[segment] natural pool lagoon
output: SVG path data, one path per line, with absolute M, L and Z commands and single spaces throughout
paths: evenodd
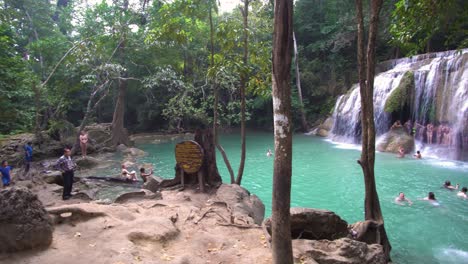
M 392 256 L 394 263 L 468 263 L 468 201 L 457 198 L 456 193 L 440 188 L 444 181 L 448 179 L 453 185 L 468 186 L 468 163 L 430 159 L 415 160 L 409 156 L 404 159 L 397 159 L 394 154 L 378 153 L 376 159 L 376 175 L 377 187 L 385 220 L 386 228 L 392 244 Z M 293 157 L 292 206 L 319 208 L 334 211 L 349 223 L 363 220 L 364 215 L 363 211 L 364 187 L 361 168 L 356 162 L 360 155 L 359 146 L 331 143 L 321 138 L 295 134 L 293 142 Z M 266 133 L 249 133 L 247 139 L 247 156 L 244 176 L 242 185 L 262 199 L 266 207 L 266 216 L 270 215 L 273 166 L 273 157 L 266 157 L 266 151 L 274 148 L 273 135 Z M 137 146 L 150 154 L 138 161 L 155 164 L 155 174 L 170 178 L 174 176 L 174 167 L 175 163 L 174 148 L 177 141 L 158 144 L 142 144 Z M 240 154 L 240 138 L 237 134 L 221 136 L 221 141 L 236 172 L 238 167 Z M 406 196 L 415 203 L 411 206 L 401 206 L 394 203 L 394 199 L 400 191 L 405 192 Z M 435 207 L 424 201 L 416 200 L 427 196 L 428 191 L 433 191 L 440 203 L 440 207 Z M 217 161 L 219 170 L 224 182 L 229 183 L 229 175 L 220 154 Z

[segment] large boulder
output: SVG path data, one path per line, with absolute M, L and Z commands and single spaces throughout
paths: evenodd
M 52 222 L 42 203 L 32 192 L 25 188 L 13 188 L 0 191 L 0 252 L 12 252 L 42 247 L 46 247 L 50 245 L 52 241 L 53 227 Z
M 328 137 L 333 127 L 334 122 L 334 118 L 333 117 L 329 117 L 322 123 L 321 123 L 313 128 L 308 134 L 310 134 L 322 137 Z
M 232 213 L 234 218 L 242 221 L 249 224 L 254 224 L 260 225 L 264 219 L 265 211 L 265 207 L 262 201 L 255 195 L 251 195 L 247 190 L 240 186 L 236 184 L 222 184 L 218 189 L 216 194 L 219 201 L 221 201 L 225 203 Z
M 327 240 L 312 240 L 298 239 L 292 241 L 294 258 L 302 263 L 338 264 L 386 264 L 387 262 L 381 245 L 375 244 L 369 245 L 365 243 L 346 238 L 341 238 L 333 241 Z
M 380 137 L 377 143 L 377 150 L 383 152 L 398 153 L 400 146 L 404 147 L 406 153 L 413 152 L 415 143 L 413 137 L 409 135 L 403 127 L 398 128 L 394 128 Z
M 295 207 L 290 209 L 291 235 L 293 239 L 312 239 L 316 240 L 323 239 L 327 239 L 331 240 L 346 237 L 348 234 L 348 223 L 331 211 L 316 209 Z M 263 225 L 269 239 L 271 236 L 271 219 L 269 218 L 264 221 Z
M 142 188 L 150 191 L 155 193 L 159 191 L 161 187 L 161 183 L 162 183 L 164 179 L 158 176 L 150 176 L 147 178 L 147 182 L 145 182 L 142 187 Z

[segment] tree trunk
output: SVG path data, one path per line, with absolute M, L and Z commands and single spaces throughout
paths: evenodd
M 218 88 L 214 77 L 211 82 L 211 86 L 213 91 L 214 96 L 213 117 L 213 143 L 220 152 L 227 167 L 230 175 L 231 184 L 235 183 L 234 173 L 232 167 L 226 154 L 223 147 L 219 144 L 218 137 L 217 129 L 218 117 L 218 111 L 219 97 Z M 211 67 L 214 67 L 214 29 L 212 15 L 212 5 L 211 7 L 212 2 L 210 2 L 209 20 L 210 24 L 210 59 Z M 216 165 L 216 156 L 215 154 L 214 159 Z
M 380 231 L 380 244 L 382 245 L 388 261 L 390 261 L 390 253 L 391 247 L 383 224 L 384 222 L 376 187 L 374 168 L 375 162 L 375 137 L 374 106 L 373 97 L 375 70 L 375 50 L 378 27 L 379 14 L 382 4 L 382 0 L 371 1 L 371 12 L 368 41 L 366 54 L 364 54 L 364 27 L 362 5 L 362 0 L 356 0 L 356 7 L 358 30 L 358 68 L 361 99 L 362 150 L 361 157 L 358 162 L 361 166 L 364 174 L 365 192 L 365 220 L 374 220 L 383 225 Z
M 290 83 L 291 57 L 291 53 L 293 42 L 292 36 L 293 32 L 293 1 L 287 0 L 275 0 L 274 17 L 273 51 L 272 58 L 272 88 L 274 120 L 275 153 L 273 183 L 272 212 L 272 243 L 273 263 L 278 264 L 284 264 L 293 263 L 292 246 L 291 241 L 290 208 L 291 179 L 292 175 L 292 149 L 291 114 L 291 88 Z
M 202 167 L 200 169 L 201 176 L 203 182 L 208 185 L 214 187 L 218 187 L 222 183 L 222 179 L 218 171 L 216 163 L 216 155 L 212 129 L 197 129 L 194 136 L 194 140 L 203 148 L 204 156 Z M 181 183 L 182 169 L 176 165 L 175 170 L 175 178 L 170 180 L 166 180 L 162 183 L 162 187 L 169 187 L 177 185 Z M 190 174 L 184 173 L 184 184 L 196 184 L 199 178 L 198 173 L 194 173 Z
M 41 95 L 40 86 L 39 88 L 34 80 L 32 86 L 32 89 L 34 94 L 35 104 L 35 126 L 34 130 L 36 139 L 38 144 L 40 145 L 43 141 L 41 131 L 41 116 L 40 112 L 41 106 L 41 101 L 40 99 Z
M 248 63 L 248 16 L 249 0 L 244 0 L 244 6 L 242 14 L 243 16 L 243 22 L 244 44 L 243 65 L 244 67 L 241 73 L 240 82 L 241 108 L 241 154 L 239 167 L 236 182 L 239 186 L 241 183 L 245 165 L 246 153 L 246 90 L 246 84 L 248 81 L 247 67 Z
M 120 144 L 129 145 L 129 141 L 128 134 L 124 126 L 125 103 L 127 80 L 122 80 L 122 78 L 119 82 L 119 89 L 115 107 L 111 129 L 112 129 L 111 142 L 115 147 Z
M 127 87 L 127 81 L 125 78 L 128 77 L 126 71 L 122 75 L 123 79 L 119 79 L 119 88 L 118 95 L 114 111 L 111 129 L 112 129 L 111 141 L 112 145 L 116 146 L 120 144 L 129 145 L 128 133 L 124 126 L 125 108 L 126 91 Z M 121 60 L 122 66 L 125 62 L 125 57 L 126 35 L 126 28 L 124 28 L 122 34 L 122 40 L 118 48 L 119 53 Z M 128 0 L 125 0 L 123 4 L 123 10 L 125 13 L 128 9 Z
M 293 32 L 294 52 L 295 61 L 296 79 L 296 85 L 298 90 L 298 94 L 300 106 L 301 121 L 302 127 L 303 132 L 308 132 L 308 126 L 306 116 L 304 109 L 303 99 L 302 94 L 301 83 L 300 78 L 299 61 L 297 45 L 297 42 L 295 37 L 295 33 Z

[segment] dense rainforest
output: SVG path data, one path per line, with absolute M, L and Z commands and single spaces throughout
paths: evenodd
M 244 119 L 248 128 L 272 129 L 271 64 L 273 21 L 273 2 L 254 0 L 239 1 L 239 6 L 231 10 L 220 9 L 224 5 L 212 0 L 175 0 L 171 1 L 147 0 L 0 0 L 0 116 L 2 120 L 0 136 L 28 131 L 48 131 L 50 135 L 58 135 L 60 130 L 96 122 L 113 123 L 113 130 L 127 130 L 132 133 L 151 131 L 183 131 L 212 124 L 215 117 L 220 127 L 227 129 L 238 127 Z M 294 33 L 297 46 L 294 59 L 292 79 L 293 91 L 293 119 L 296 130 L 301 129 L 301 109 L 306 123 L 311 125 L 329 115 L 338 95 L 347 91 L 357 81 L 356 44 L 357 33 L 354 0 L 299 0 L 295 2 Z M 383 2 L 376 48 L 378 62 L 422 53 L 463 48 L 468 47 L 468 2 L 461 0 L 389 0 Z M 118 132 L 114 142 L 122 142 Z M 364 13 L 368 13 L 370 7 L 364 5 Z

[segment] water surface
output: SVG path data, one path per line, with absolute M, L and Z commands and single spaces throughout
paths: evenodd
M 447 179 L 462 186 L 468 186 L 468 163 L 430 159 L 416 160 L 411 158 L 397 159 L 394 154 L 378 153 L 376 159 L 376 181 L 387 230 L 393 247 L 392 256 L 395 263 L 468 263 L 468 201 L 457 198 L 456 193 L 441 188 L 442 183 Z M 334 211 L 349 223 L 362 220 L 364 216 L 363 210 L 364 188 L 362 172 L 356 161 L 360 156 L 359 146 L 334 144 L 321 138 L 295 134 L 293 142 L 293 165 L 292 198 L 291 206 L 298 206 L 320 208 Z M 266 206 L 266 215 L 271 215 L 271 207 L 273 164 L 273 157 L 266 157 L 266 151 L 274 148 L 272 134 L 262 133 L 249 133 L 247 140 L 247 157 L 242 185 L 262 199 Z M 139 162 L 149 162 L 154 164 L 156 174 L 169 178 L 173 178 L 175 165 L 174 148 L 177 141 L 160 144 L 144 144 L 137 146 L 150 154 Z M 238 168 L 240 153 L 240 135 L 226 135 L 221 137 L 221 142 L 227 153 L 236 173 Z M 405 192 L 406 196 L 415 203 L 411 206 L 400 206 L 393 202 L 400 191 Z M 429 191 L 433 191 L 441 205 L 435 207 L 424 201 L 416 200 L 426 196 Z M 218 155 L 218 167 L 224 182 L 229 182 L 229 175 L 220 155 Z

